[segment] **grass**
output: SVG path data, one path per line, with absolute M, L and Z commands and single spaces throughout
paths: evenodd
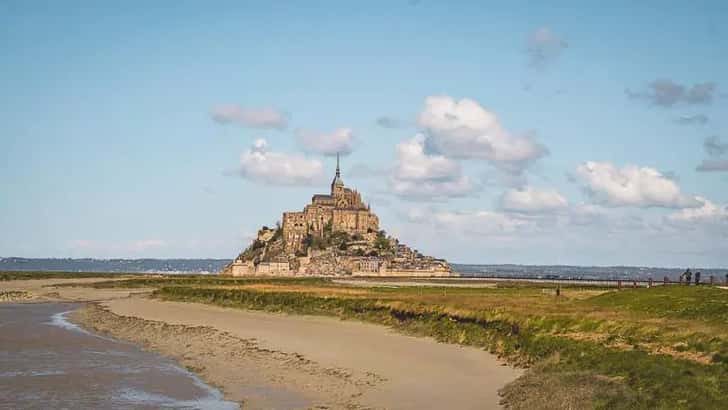
M 728 403 L 728 324 L 722 319 L 728 310 L 728 291 L 698 287 L 674 287 L 615 291 L 581 288 L 566 289 L 559 298 L 543 293 L 540 287 L 505 287 L 470 289 L 454 288 L 389 288 L 353 289 L 324 282 L 300 280 L 267 280 L 213 281 L 211 286 L 164 285 L 155 292 L 155 296 L 167 300 L 199 302 L 237 308 L 301 314 L 324 315 L 383 324 L 409 334 L 430 336 L 442 342 L 479 346 L 498 354 L 512 363 L 533 366 L 527 375 L 504 390 L 504 399 L 511 408 L 691 408 L 702 409 L 725 408 Z M 548 392 L 552 401 L 535 400 Z M 676 344 L 685 348 L 681 351 L 675 348 Z
M 612 292 L 591 299 L 589 303 L 601 306 L 614 307 L 621 310 L 637 312 L 664 318 L 673 318 L 697 320 L 704 320 L 721 323 L 728 323 L 728 298 L 725 290 L 709 286 L 670 286 L 652 288 L 648 292 L 638 289 L 629 289 L 619 292 Z
M 429 336 L 443 342 L 481 347 L 499 355 L 512 364 L 531 367 L 526 374 L 503 390 L 504 401 L 511 409 L 587 408 L 620 409 L 709 409 L 728 408 L 728 291 L 708 286 L 675 286 L 620 290 L 576 285 L 562 288 L 560 298 L 550 291 L 552 285 L 500 283 L 491 288 L 458 288 L 433 285 L 424 287 L 362 287 L 340 284 L 327 279 L 275 279 L 215 277 L 200 275 L 135 277 L 119 281 L 105 281 L 77 286 L 157 288 L 153 295 L 159 299 L 203 303 L 236 308 L 295 314 L 323 315 L 382 324 L 407 334 Z

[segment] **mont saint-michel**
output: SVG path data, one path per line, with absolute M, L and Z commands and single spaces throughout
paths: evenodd
M 330 186 L 330 194 L 315 194 L 302 211 L 283 212 L 281 220 L 274 229 L 264 226 L 258 231 L 256 239 L 221 271 L 222 275 L 243 276 L 257 275 L 274 276 L 408 276 L 429 277 L 454 276 L 449 265 L 445 260 L 423 255 L 419 252 L 400 242 L 380 228 L 379 218 L 363 200 L 359 192 L 345 186 L 340 170 L 338 154 L 336 171 Z

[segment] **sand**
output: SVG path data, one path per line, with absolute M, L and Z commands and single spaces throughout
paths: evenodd
M 260 376 L 269 378 L 264 382 L 287 387 L 315 400 L 325 399 L 333 392 L 326 389 L 326 384 L 338 380 L 340 393 L 333 402 L 313 403 L 317 405 L 352 405 L 364 407 L 408 409 L 435 408 L 470 409 L 497 408 L 499 402 L 498 389 L 521 375 L 521 371 L 504 365 L 493 355 L 479 349 L 439 343 L 431 339 L 401 335 L 381 326 L 323 317 L 286 315 L 236 310 L 207 305 L 135 298 L 113 300 L 102 304 L 114 314 L 177 325 L 211 328 L 243 341 L 253 342 L 255 349 L 299 357 L 302 362 L 312 364 L 301 373 L 298 368 L 288 374 L 276 372 Z M 203 373 L 204 377 L 237 399 L 234 395 L 235 383 L 222 376 Z M 201 356 L 220 353 L 213 350 L 206 352 Z M 250 370 L 249 363 L 242 370 Z M 225 363 L 229 368 L 235 363 Z
M 174 359 L 223 391 L 227 399 L 241 402 L 244 408 L 350 408 L 420 409 L 424 408 L 481 409 L 500 408 L 498 390 L 521 375 L 523 371 L 505 365 L 493 355 L 477 348 L 438 343 L 434 339 L 402 335 L 382 326 L 325 317 L 276 314 L 225 308 L 201 304 L 162 301 L 145 297 L 139 290 L 97 290 L 86 288 L 56 288 L 48 298 L 103 301 L 86 307 L 73 315 L 72 319 L 92 330 L 130 341 Z M 15 289 L 28 290 L 27 285 Z
M 76 279 L 70 278 L 60 278 L 58 279 L 20 280 L 10 281 L 0 281 L 0 295 L 6 295 L 6 299 L 0 297 L 0 302 L 9 302 L 16 303 L 29 302 L 33 303 L 44 302 L 85 302 L 107 300 L 119 298 L 125 298 L 137 294 L 149 294 L 153 289 L 138 288 L 132 289 L 115 288 L 99 289 L 80 287 L 55 287 L 54 285 L 91 283 L 112 280 L 121 280 L 125 278 L 80 278 Z

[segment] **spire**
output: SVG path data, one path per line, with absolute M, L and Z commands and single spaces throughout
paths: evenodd
M 332 196 L 333 194 L 333 187 L 336 186 L 343 186 L 344 184 L 341 178 L 340 167 L 339 154 L 337 151 L 337 161 L 336 172 L 335 177 L 332 182 Z
M 340 178 L 340 174 L 339 157 L 339 152 L 337 152 L 337 157 L 336 174 L 336 178 Z

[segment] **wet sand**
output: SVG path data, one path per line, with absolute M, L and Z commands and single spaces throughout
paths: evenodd
M 79 284 L 126 279 L 125 278 L 80 278 L 76 279 L 70 278 L 28 280 L 0 281 L 0 295 L 9 294 L 8 300 L 0 300 L 0 302 L 23 303 L 56 302 L 68 301 L 73 302 L 83 302 L 107 300 L 119 298 L 124 298 L 134 295 L 149 294 L 153 289 L 140 288 L 128 289 L 118 288 L 98 289 L 82 287 L 57 287 L 53 285 Z
M 505 366 L 493 355 L 479 349 L 439 343 L 431 339 L 401 335 L 381 326 L 323 317 L 285 315 L 229 309 L 206 305 L 134 298 L 107 301 L 102 305 L 114 314 L 174 325 L 208 328 L 239 340 L 239 346 L 252 342 L 258 351 L 268 351 L 272 354 L 245 364 L 240 372 L 261 366 L 272 366 L 274 372 L 259 372 L 260 378 L 267 378 L 265 383 L 281 387 L 286 386 L 308 398 L 316 405 L 349 405 L 366 407 L 407 409 L 426 408 L 446 408 L 469 409 L 497 408 L 499 401 L 498 390 L 522 374 L 520 370 Z M 235 372 L 204 371 L 203 376 L 235 398 Z M 225 350 L 216 349 L 213 343 L 201 353 L 189 348 L 185 355 L 187 360 L 209 363 L 209 358 L 229 354 Z M 163 340 L 154 340 L 161 352 L 170 349 Z M 291 356 L 307 364 L 304 369 L 290 363 Z M 284 354 L 283 365 L 273 364 L 273 356 Z M 224 367 L 233 368 L 237 363 L 225 362 Z
M 145 409 L 172 408 L 230 410 L 240 408 L 236 402 L 222 400 L 222 393 L 206 385 L 197 377 L 168 359 L 140 349 L 132 344 L 98 336 L 79 328 L 66 320 L 67 312 L 78 308 L 80 304 L 54 303 L 0 304 L 0 409 Z
M 480 409 L 499 408 L 498 390 L 521 375 L 523 371 L 504 365 L 493 355 L 480 349 L 439 343 L 432 339 L 402 335 L 382 326 L 322 317 L 275 314 L 224 308 L 201 304 L 160 301 L 143 297 L 144 290 L 97 290 L 89 288 L 42 288 L 46 299 L 58 297 L 64 300 L 103 300 L 71 315 L 71 319 L 91 330 L 134 342 L 177 361 L 223 391 L 226 399 L 242 403 L 244 408 L 311 408 L 317 406 L 332 408 L 368 408 L 413 409 L 429 408 Z M 43 281 L 32 281 L 34 290 Z

